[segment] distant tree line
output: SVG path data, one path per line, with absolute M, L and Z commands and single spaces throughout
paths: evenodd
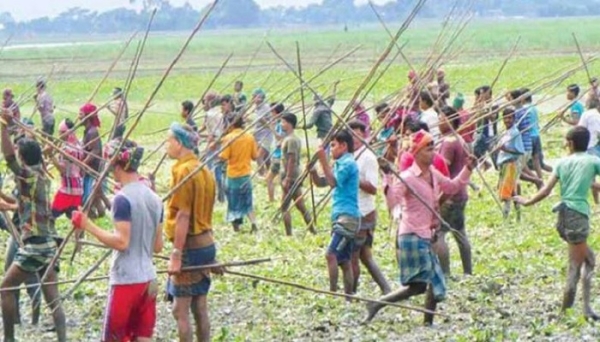
M 156 7 L 158 11 L 153 24 L 153 30 L 162 31 L 188 30 L 194 26 L 203 11 L 208 8 L 196 9 L 187 3 L 179 7 L 171 5 L 168 0 L 142 0 L 142 11 L 122 8 L 101 12 L 92 11 L 78 7 L 69 9 L 54 18 L 44 17 L 22 22 L 16 21 L 9 12 L 0 13 L 0 23 L 6 32 L 35 34 L 46 33 L 62 34 L 75 33 L 105 33 L 126 32 L 142 28 L 146 25 L 151 10 Z M 355 5 L 353 0 L 323 0 L 321 4 L 314 4 L 299 8 L 281 6 L 261 9 L 254 0 L 227 0 L 219 3 L 207 22 L 205 28 L 222 28 L 277 27 L 297 25 L 316 25 L 339 24 L 351 26 L 361 23 L 375 21 L 376 17 L 368 5 Z M 472 8 L 478 16 L 495 16 L 559 17 L 563 16 L 600 15 L 600 0 L 477 0 Z M 408 14 L 417 0 L 391 0 L 385 4 L 376 6 L 379 13 L 387 20 L 399 21 Z M 455 0 L 437 0 L 428 2 L 419 14 L 420 17 L 434 18 L 446 16 L 454 4 Z M 138 0 L 130 0 L 132 4 Z

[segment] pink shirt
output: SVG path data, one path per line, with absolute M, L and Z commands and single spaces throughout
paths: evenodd
M 452 195 L 468 184 L 471 172 L 466 166 L 455 179 L 451 179 L 447 178 L 434 168 L 430 166 L 433 183 L 433 188 L 426 179 L 422 178 L 422 171 L 416 162 L 409 168 L 400 174 L 400 176 L 404 182 L 397 179 L 392 174 L 384 176 L 384 186 L 389 186 L 386 195 L 386 199 L 389 207 L 392 208 L 399 204 L 402 208 L 402 216 L 399 227 L 398 235 L 405 235 L 413 233 L 424 239 L 431 239 L 433 230 L 439 225 L 439 221 L 435 215 L 413 194 L 409 188 L 419 195 L 422 200 L 431 208 L 438 211 L 439 203 L 439 199 L 442 193 Z

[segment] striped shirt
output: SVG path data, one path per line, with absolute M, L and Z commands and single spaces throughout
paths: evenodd
M 531 124 L 530 114 L 527 108 L 523 107 L 518 109 L 515 114 L 515 118 L 518 124 L 518 129 L 521 134 L 522 139 L 525 151 L 530 153 L 532 150 Z
M 65 170 L 61 175 L 61 185 L 58 191 L 64 194 L 78 196 L 83 194 L 83 178 L 80 166 L 68 158 L 61 154 L 58 161 Z M 68 144 L 64 146 L 64 151 L 71 157 L 80 161 L 83 161 L 84 157 L 84 152 L 82 147 L 78 141 L 75 145 Z

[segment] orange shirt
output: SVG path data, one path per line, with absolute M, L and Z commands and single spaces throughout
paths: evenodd
M 214 206 L 216 185 L 213 174 L 204 166 L 200 171 L 196 173 L 193 177 L 178 189 L 169 200 L 167 206 L 167 213 L 165 223 L 165 233 L 170 242 L 174 239 L 176 227 L 176 216 L 179 211 L 185 211 L 190 213 L 190 227 L 187 235 L 198 235 L 212 229 L 212 217 Z M 194 154 L 188 156 L 176 161 L 172 168 L 171 187 L 172 189 L 200 165 L 200 162 Z
M 226 135 L 223 142 L 224 146 L 233 140 L 233 142 L 223 149 L 219 157 L 227 162 L 227 176 L 230 178 L 237 178 L 251 175 L 252 170 L 251 167 L 251 162 L 258 157 L 258 146 L 254 137 L 250 133 L 244 132 L 241 128 L 236 128 Z

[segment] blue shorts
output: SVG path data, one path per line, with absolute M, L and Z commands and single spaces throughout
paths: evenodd
M 83 190 L 82 203 L 85 204 L 90 196 L 95 184 L 96 180 L 93 176 L 85 175 L 83 179 Z M 103 181 L 100 191 L 103 191 L 105 194 L 108 190 L 108 182 L 106 178 Z
M 182 272 L 177 275 L 170 276 L 167 286 L 168 294 L 174 297 L 184 297 L 203 296 L 208 294 L 211 284 L 211 280 L 206 269 L 196 271 Z M 182 268 L 193 266 L 208 265 L 215 263 L 216 255 L 216 248 L 214 244 L 206 247 L 195 249 L 187 249 L 182 252 Z
M 88 175 L 85 175 L 83 179 L 83 192 L 82 203 L 86 203 L 93 189 L 94 183 L 95 183 L 93 177 Z
M 341 264 L 350 261 L 352 253 L 354 249 L 354 239 L 350 239 L 338 233 L 333 232 L 331 236 L 331 240 L 326 253 L 335 255 L 337 260 L 338 264 Z

